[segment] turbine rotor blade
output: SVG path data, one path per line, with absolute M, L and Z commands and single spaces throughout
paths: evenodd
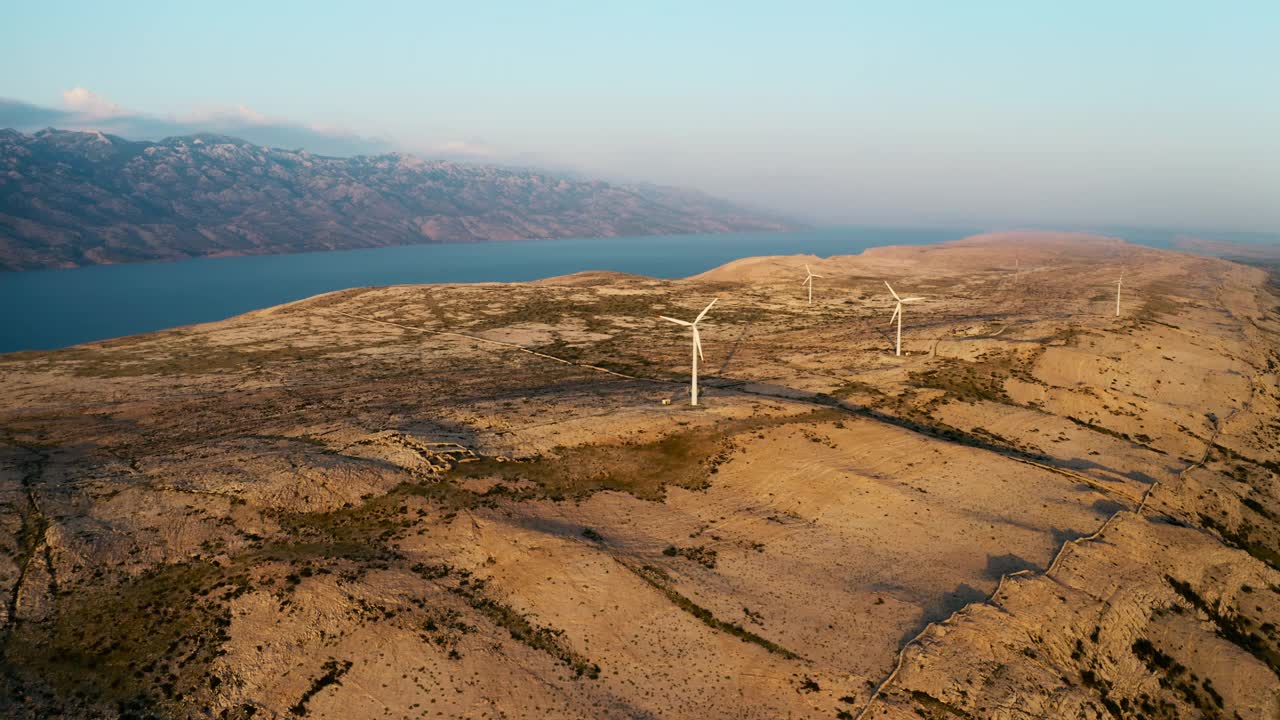
M 885 285 L 896 300 L 900 300 L 899 296 L 896 293 L 886 280 Z
M 673 323 L 685 326 L 691 326 L 694 324 L 687 321 L 680 320 L 662 315 L 658 315 L 657 317 Z
M 919 296 L 915 297 L 904 298 L 899 301 L 903 303 L 917 301 L 925 299 L 924 296 Z
M 693 322 L 695 324 L 701 321 L 701 320 L 718 301 L 718 298 L 714 298 L 704 309 L 697 317 Z
M 901 302 L 895 306 L 895 309 L 890 321 L 890 326 L 892 326 L 898 317 L 901 312 L 902 308 Z
M 704 360 L 702 345 L 701 346 L 700 336 L 695 329 L 694 341 L 694 345 L 697 352 L 700 360 Z

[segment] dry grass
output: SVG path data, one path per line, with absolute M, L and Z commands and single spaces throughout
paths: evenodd
M 840 417 L 837 411 L 822 410 L 797 416 L 722 421 L 713 426 L 676 432 L 646 443 L 598 444 L 556 448 L 547 456 L 521 461 L 503 461 L 487 458 L 457 466 L 448 475 L 452 478 L 498 478 L 504 481 L 531 481 L 541 489 L 543 495 L 552 499 L 581 498 L 602 490 L 619 490 L 647 500 L 661 500 L 668 485 L 694 490 L 705 488 L 710 477 L 735 449 L 733 438 L 740 434 L 791 423 L 813 423 Z

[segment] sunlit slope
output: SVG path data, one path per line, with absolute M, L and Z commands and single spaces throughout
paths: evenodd
M 120 712 L 238 717 L 908 717 L 1102 717 L 1108 715 L 1262 717 L 1275 705 L 1280 607 L 1276 302 L 1257 269 L 1091 237 L 1006 234 L 935 247 L 882 249 L 847 258 L 754 258 L 681 282 L 592 273 L 528 284 L 395 287 L 344 291 L 215 323 L 56 351 L 0 357 L 5 614 L 5 712 L 19 717 Z M 703 405 L 688 407 L 689 333 L 654 316 L 692 317 L 714 297 L 721 298 L 703 323 Z M 927 301 L 907 307 L 901 357 L 893 356 L 886 281 Z M 806 262 L 819 274 L 811 307 L 802 283 Z M 1125 270 L 1120 317 L 1115 316 L 1115 279 Z

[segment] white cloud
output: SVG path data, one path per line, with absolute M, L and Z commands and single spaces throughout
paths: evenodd
M 11 126 L 23 130 L 34 130 L 46 126 L 75 130 L 96 130 L 136 140 L 158 140 L 168 137 L 207 132 L 238 137 L 256 144 L 284 148 L 304 148 L 318 154 L 343 156 L 379 154 L 399 148 L 420 153 L 424 157 L 483 163 L 520 161 L 503 151 L 478 139 L 455 138 L 441 143 L 425 139 L 407 145 L 384 138 L 361 136 L 344 127 L 317 122 L 303 123 L 263 113 L 247 105 L 200 106 L 178 113 L 154 114 L 127 108 L 85 87 L 77 86 L 62 93 L 63 108 L 46 108 L 0 98 L 0 127 Z
M 81 86 L 78 86 L 64 92 L 62 96 L 64 105 L 71 110 L 89 118 L 105 118 L 116 117 L 128 114 L 117 104 Z
M 159 115 L 128 109 L 84 87 L 78 86 L 62 93 L 64 110 L 48 109 L 0 98 L 0 121 L 10 117 L 15 119 L 5 122 L 19 129 L 32 129 L 51 124 L 64 129 L 103 131 L 132 139 L 158 140 L 172 136 L 209 132 L 235 136 L 260 145 L 290 148 L 304 148 L 318 154 L 345 156 L 386 152 L 394 146 L 385 139 L 364 137 L 340 127 L 299 123 L 266 115 L 246 105 L 203 108 L 180 114 Z

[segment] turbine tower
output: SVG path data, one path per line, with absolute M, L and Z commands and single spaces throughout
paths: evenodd
M 677 319 L 661 315 L 657 317 L 679 325 L 690 327 L 692 331 L 692 362 L 691 385 L 691 405 L 698 406 L 698 362 L 703 356 L 698 324 L 706 315 L 711 308 L 719 300 L 715 297 L 692 322 Z
M 808 304 L 812 306 L 813 282 L 813 278 L 821 278 L 825 276 L 813 274 L 808 264 L 805 265 L 807 276 L 801 284 L 808 287 Z
M 1120 311 L 1121 289 L 1123 278 L 1123 270 L 1122 268 L 1120 276 L 1117 282 L 1117 289 L 1115 313 L 1116 318 L 1120 316 Z
M 900 298 L 886 280 L 885 282 L 886 286 L 897 302 L 895 308 L 891 322 L 891 328 L 896 320 L 897 324 L 897 331 L 895 355 L 901 356 L 901 338 L 903 307 L 904 303 L 912 302 L 922 300 L 924 297 L 918 297 Z

